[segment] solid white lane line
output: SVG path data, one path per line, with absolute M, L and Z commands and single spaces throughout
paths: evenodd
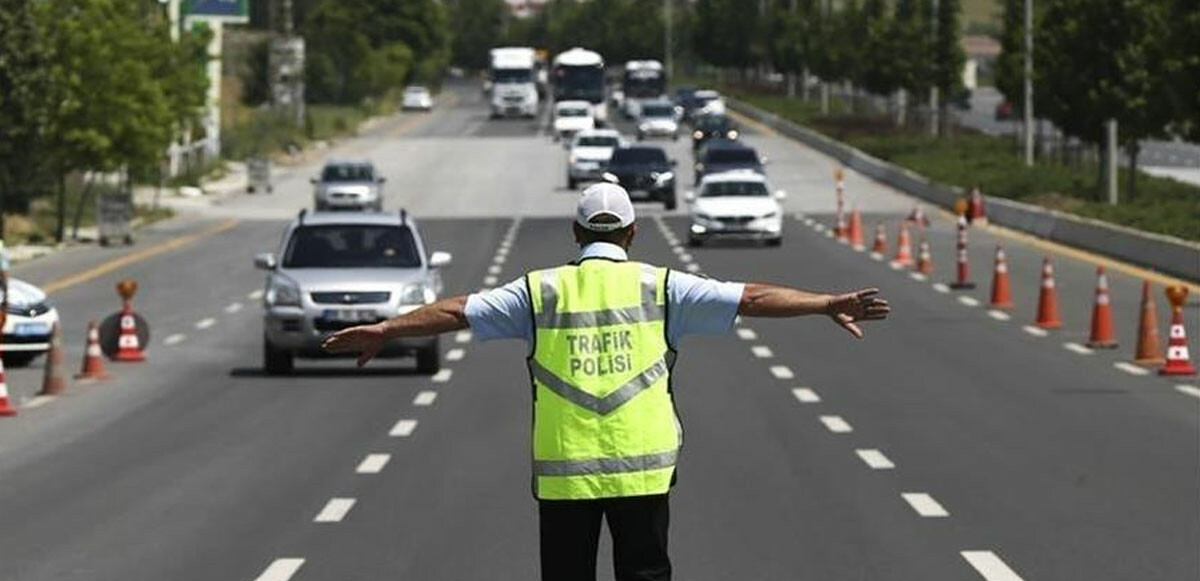
M 1072 342 L 1067 342 L 1063 344 L 1064 348 L 1075 353 L 1083 355 L 1090 355 L 1094 353 L 1092 349 L 1080 344 Z
M 937 518 L 948 517 L 949 513 L 933 497 L 926 493 L 914 492 L 901 493 L 903 498 L 919 516 L 929 518 Z
M 972 307 L 976 307 L 980 305 L 979 301 L 973 297 L 967 296 L 959 296 L 957 301 L 965 306 Z
M 1126 362 L 1116 362 L 1112 365 L 1117 369 L 1136 376 L 1144 376 L 1149 374 L 1150 370 L 1132 363 Z
M 1003 311 L 995 309 L 988 310 L 988 316 L 995 320 L 1000 321 L 1008 321 L 1012 318 L 1009 314 Z
M 413 400 L 413 405 L 423 407 L 429 406 L 433 404 L 437 397 L 437 393 L 435 391 L 425 390 L 418 393 Z
M 910 278 L 914 280 L 919 282 L 927 280 L 927 276 L 922 273 L 913 271 L 909 273 Z
M 685 268 L 688 272 L 693 273 L 697 272 L 701 270 L 698 264 L 694 263 L 688 263 Z
M 740 328 L 736 331 L 739 339 L 750 341 L 758 339 L 757 333 L 753 329 L 745 328 Z
M 216 322 L 216 320 L 212 318 L 205 318 L 195 323 L 195 327 L 202 330 L 207 329 L 213 326 Z
M 774 355 L 772 351 L 768 346 L 762 345 L 756 345 L 751 348 L 752 352 L 756 358 L 770 358 Z
M 250 300 L 259 300 L 263 297 L 264 291 L 260 289 L 251 292 L 247 295 Z
M 447 351 L 445 358 L 448 361 L 458 361 L 462 359 L 465 355 L 465 351 L 460 348 L 454 348 Z
M 53 395 L 37 395 L 25 403 L 22 407 L 25 409 L 34 409 L 45 405 L 57 399 L 57 397 Z
M 944 294 L 949 293 L 951 289 L 944 283 L 935 283 L 931 285 L 934 291 Z
M 1190 385 L 1183 384 L 1175 385 L 1175 389 L 1181 393 L 1192 396 L 1193 397 L 1200 398 L 1200 388 Z
M 820 396 L 813 390 L 809 388 L 794 388 L 792 391 L 797 400 L 802 403 L 817 403 L 821 401 Z
M 378 453 L 366 455 L 356 469 L 356 473 L 363 474 L 377 474 L 381 472 L 391 459 L 390 454 Z
M 233 302 L 225 307 L 225 312 L 231 314 L 239 312 L 243 307 L 242 303 L 238 302 Z
M 457 332 L 455 336 L 455 341 L 458 343 L 467 343 L 471 341 L 472 337 L 471 331 L 467 330 Z
M 490 275 L 485 277 L 483 283 L 488 286 L 492 286 L 497 285 L 499 281 L 498 277 Z
M 186 338 L 186 336 L 182 334 L 172 334 L 164 339 L 164 344 L 169 346 L 178 344 L 183 342 Z
M 304 558 L 283 558 L 274 560 L 254 581 L 288 581 L 294 576 L 305 562 Z
M 438 383 L 443 383 L 448 382 L 454 372 L 450 369 L 441 369 L 431 377 L 431 381 Z
M 889 459 L 880 451 L 876 449 L 857 449 L 856 453 L 871 469 L 893 469 L 896 465 Z
M 1045 337 L 1049 334 L 1047 330 L 1042 328 L 1030 325 L 1028 325 L 1023 327 L 1023 330 L 1027 333 L 1033 336 L 1041 337 Z
M 390 436 L 395 437 L 407 437 L 411 435 L 417 426 L 417 420 L 409 419 L 401 419 L 395 424 L 389 433 Z
M 495 265 L 491 265 L 488 269 L 488 273 L 492 275 L 499 275 L 502 271 L 502 267 Z
M 837 433 L 848 433 L 853 431 L 852 426 L 841 417 L 834 415 L 824 415 L 819 418 L 820 420 L 830 432 Z
M 780 365 L 770 367 L 770 371 L 775 378 L 780 379 L 790 379 L 794 378 L 794 374 L 790 368 Z
M 1001 558 L 991 551 L 983 550 L 960 551 L 961 556 L 987 581 L 1023 581 L 1021 577 L 1003 562 Z
M 357 501 L 352 498 L 332 498 L 318 514 L 313 521 L 319 523 L 338 522 L 342 521 Z

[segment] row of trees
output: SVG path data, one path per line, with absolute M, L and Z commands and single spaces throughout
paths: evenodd
M 202 33 L 184 35 L 178 43 L 172 41 L 164 9 L 157 0 L 0 0 L 0 209 L 25 211 L 33 198 L 53 193 L 57 195 L 57 240 L 62 241 L 66 219 L 65 180 L 70 173 L 83 171 L 148 173 L 157 169 L 170 142 L 195 123 L 204 103 L 207 81 L 204 69 L 208 36 Z M 0 211 L 0 238 L 4 232 L 3 215 Z

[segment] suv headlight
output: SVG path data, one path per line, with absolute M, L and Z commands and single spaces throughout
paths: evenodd
M 658 185 L 662 185 L 667 183 L 673 179 L 675 175 L 671 172 L 663 172 L 661 173 L 652 174 L 652 176 Z
M 430 287 L 424 284 L 419 283 L 406 286 L 400 294 L 400 303 L 405 305 L 422 304 L 429 304 L 435 302 L 436 298 L 434 290 Z
M 267 304 L 271 306 L 300 306 L 301 300 L 301 295 L 299 287 L 292 281 L 284 277 L 278 275 L 271 278 L 268 288 L 264 296 Z
M 692 137 L 697 140 L 704 138 L 704 134 L 701 130 L 697 130 L 692 133 Z
M 740 133 L 736 130 L 730 130 L 727 134 L 728 139 L 733 140 L 737 139 Z

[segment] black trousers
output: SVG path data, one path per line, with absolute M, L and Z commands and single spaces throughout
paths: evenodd
M 612 536 L 615 581 L 670 581 L 671 567 L 667 551 L 669 518 L 668 495 L 661 495 L 593 500 L 539 500 L 541 571 L 541 581 L 594 581 L 596 577 L 597 551 L 602 517 L 606 520 Z

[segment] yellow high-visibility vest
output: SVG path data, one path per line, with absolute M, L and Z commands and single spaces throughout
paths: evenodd
M 533 481 L 535 496 L 540 499 L 592 499 L 663 494 L 669 490 L 683 437 L 670 392 L 670 369 L 675 358 L 665 334 L 667 270 L 633 262 L 591 259 L 572 265 L 528 273 L 527 281 L 533 305 L 535 345 L 528 364 L 534 386 Z

